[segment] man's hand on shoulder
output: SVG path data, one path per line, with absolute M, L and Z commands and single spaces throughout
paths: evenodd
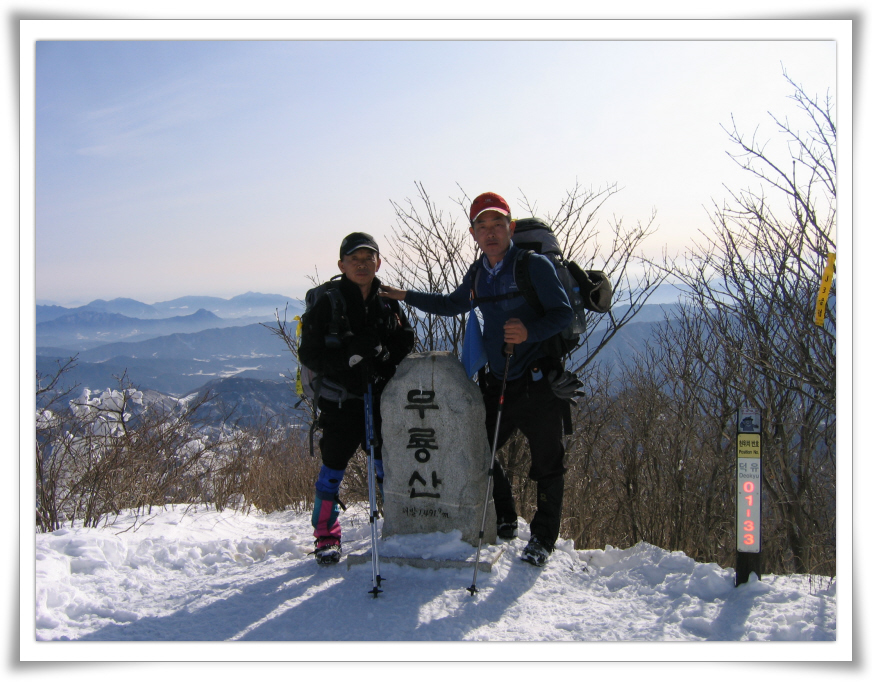
M 406 295 L 406 291 L 382 284 L 379 289 L 379 296 L 399 301 L 403 301 Z

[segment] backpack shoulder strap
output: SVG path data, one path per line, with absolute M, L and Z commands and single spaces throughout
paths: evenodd
M 382 310 L 387 312 L 386 317 L 386 325 L 389 332 L 402 328 L 402 311 L 400 307 L 399 301 L 385 298 L 381 299 L 383 308 Z
M 519 290 L 526 300 L 529 305 L 541 316 L 545 315 L 545 310 L 532 283 L 532 279 L 529 272 L 529 257 L 532 252 L 529 250 L 522 250 L 516 258 L 515 265 L 515 280 Z
M 474 301 L 477 297 L 477 293 L 479 278 L 481 267 L 479 260 L 477 259 L 469 266 L 468 272 L 471 276 L 471 297 Z
M 344 299 L 333 289 L 327 289 L 324 293 L 330 301 L 332 315 L 328 328 L 330 333 L 334 334 L 338 332 L 338 321 L 341 316 L 341 309 L 344 308 Z
M 332 309 L 337 310 L 341 313 L 345 314 L 345 301 L 344 297 L 337 287 L 330 287 L 324 292 L 330 301 Z
M 344 297 L 339 289 L 339 282 L 332 278 L 328 283 L 324 293 L 330 301 L 332 314 L 330 322 L 328 326 L 328 335 L 334 335 L 338 336 L 341 328 L 346 322 L 346 303 Z
M 397 316 L 399 321 L 400 316 L 402 312 L 399 301 L 392 299 L 387 299 L 389 309 Z

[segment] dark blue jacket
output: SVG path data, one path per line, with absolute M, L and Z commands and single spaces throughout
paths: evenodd
M 506 365 L 503 353 L 504 334 L 503 327 L 508 318 L 519 318 L 528 329 L 528 340 L 516 346 L 509 370 L 508 379 L 517 379 L 538 359 L 545 355 L 542 343 L 565 328 L 572 320 L 573 312 L 566 294 L 553 265 L 546 257 L 531 252 L 528 262 L 530 278 L 546 314 L 540 317 L 522 296 L 477 304 L 484 320 L 483 338 L 490 370 L 501 376 Z M 460 286 L 452 294 L 445 295 L 408 291 L 405 298 L 406 303 L 425 312 L 440 315 L 456 315 L 471 311 L 470 293 L 475 281 L 475 270 L 479 271 L 477 297 L 487 297 L 519 291 L 514 276 L 514 261 L 520 250 L 512 244 L 504 259 L 504 264 L 496 276 L 491 277 L 481 261 L 467 272 Z

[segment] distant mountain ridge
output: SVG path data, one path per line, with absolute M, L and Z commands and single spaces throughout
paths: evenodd
M 187 396 L 210 388 L 221 396 L 208 410 L 210 422 L 225 414 L 228 405 L 234 406 L 233 420 L 288 412 L 296 402 L 292 387 L 296 361 L 285 343 L 269 330 L 277 308 L 283 317 L 287 303 L 289 320 L 303 309 L 300 303 L 285 297 L 249 293 L 235 298 L 238 311 L 250 304 L 270 303 L 269 314 L 258 318 L 223 318 L 204 306 L 191 314 L 142 319 L 111 312 L 116 307 L 132 310 L 141 303 L 130 300 L 97 301 L 77 309 L 64 309 L 58 317 L 37 324 L 36 371 L 44 377 L 52 376 L 62 362 L 77 354 L 76 366 L 64 377 L 64 385 L 104 389 L 117 386 L 121 376 L 142 390 L 173 397 Z M 643 351 L 658 325 L 675 313 L 677 303 L 647 304 L 624 326 L 597 357 L 597 361 L 613 368 Z M 226 307 L 229 300 L 212 297 L 186 297 L 153 305 L 152 309 L 179 312 L 186 307 L 210 301 Z M 593 347 L 601 337 L 602 331 L 596 328 L 588 342 Z M 616 306 L 611 313 L 620 320 L 627 306 Z M 589 326 L 597 325 L 597 314 L 590 314 Z
M 230 377 L 241 377 L 278 381 L 297 366 L 286 344 L 261 324 L 248 325 L 209 329 L 194 333 L 176 333 L 136 342 L 118 342 L 102 345 L 79 352 L 76 366 L 67 376 L 67 381 L 92 388 L 105 388 L 117 385 L 117 378 L 123 374 L 141 389 L 152 389 L 166 394 L 181 395 L 195 390 L 211 380 Z M 69 358 L 73 354 L 55 347 L 36 347 L 37 371 L 47 376 L 57 369 L 56 360 Z
M 196 393 L 197 397 L 203 397 L 207 394 L 213 398 L 201 406 L 196 413 L 196 418 L 214 426 L 227 425 L 246 426 L 277 418 L 288 419 L 304 423 L 308 421 L 306 407 L 298 405 L 301 401 L 294 391 L 293 384 L 286 381 L 260 380 L 246 377 L 232 377 L 213 380 L 199 388 Z
M 264 355 L 274 355 L 284 352 L 290 357 L 290 353 L 285 344 L 261 324 L 256 323 L 247 325 L 208 329 L 193 333 L 176 333 L 137 342 L 119 342 L 108 344 L 81 352 L 78 358 L 88 362 L 103 362 L 111 358 L 121 356 L 133 358 L 174 359 L 203 359 L 225 357 L 252 357 Z
M 223 318 L 258 317 L 266 316 L 273 317 L 277 308 L 281 314 L 287 304 L 290 309 L 299 309 L 300 305 L 297 300 L 284 295 L 268 294 L 253 292 L 248 292 L 228 299 L 204 296 L 188 296 L 153 304 L 155 309 L 165 315 L 171 314 L 179 311 L 204 308 Z
M 225 321 L 209 311 L 201 309 L 194 314 L 157 319 L 146 319 L 132 318 L 121 314 L 89 310 L 80 310 L 48 321 L 37 323 L 35 327 L 37 345 L 67 347 L 78 350 L 120 340 L 139 340 L 179 332 L 194 332 L 209 328 L 225 326 L 239 323 Z
M 212 329 L 249 325 L 254 323 L 274 321 L 277 312 L 284 317 L 286 308 L 289 319 L 302 310 L 302 304 L 285 296 L 249 292 L 229 300 L 215 297 L 184 297 L 171 301 L 149 305 L 130 299 L 96 300 L 85 306 L 71 309 L 55 306 L 36 306 L 36 347 L 54 347 L 79 352 L 104 344 L 122 341 L 140 341 L 176 333 L 192 333 Z M 194 304 L 206 304 L 193 309 Z
M 294 298 L 284 295 L 248 292 L 228 299 L 210 296 L 186 296 L 167 301 L 147 304 L 128 298 L 118 298 L 110 300 L 97 299 L 83 306 L 71 308 L 54 305 L 36 305 L 36 323 L 42 323 L 71 313 L 88 311 L 121 314 L 129 317 L 143 319 L 157 319 L 189 314 L 200 309 L 205 309 L 224 319 L 252 317 L 273 317 L 277 308 L 282 314 L 287 303 L 289 310 L 298 311 L 302 305 Z
M 296 361 L 284 342 L 261 323 L 187 333 L 178 333 L 136 342 L 131 341 L 106 344 L 78 352 L 77 367 L 69 373 L 68 380 L 84 386 L 106 388 L 117 384 L 116 377 L 126 373 L 129 380 L 142 389 L 151 389 L 169 394 L 180 395 L 196 390 L 208 381 L 231 377 L 278 381 L 285 381 L 296 369 Z M 616 366 L 624 358 L 640 353 L 658 325 L 663 322 L 663 311 L 657 307 L 651 307 L 660 310 L 659 319 L 631 323 L 623 327 L 597 357 L 598 362 Z M 64 360 L 72 354 L 56 347 L 37 347 L 37 370 L 46 376 L 56 369 L 58 359 Z M 603 334 L 598 329 L 589 341 L 594 347 Z M 575 355 L 587 353 L 583 346 Z

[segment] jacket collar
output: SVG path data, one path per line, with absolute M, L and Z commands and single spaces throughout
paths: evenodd
M 340 286 L 347 296 L 354 296 L 354 292 L 361 298 L 356 300 L 362 300 L 362 293 L 360 287 L 349 279 L 345 274 L 342 274 L 340 281 Z M 378 293 L 381 283 L 378 277 L 376 276 L 373 281 L 371 286 L 369 295 L 365 301 L 371 301 Z
M 487 273 L 493 276 L 500 272 L 505 268 L 511 265 L 515 258 L 518 251 L 518 249 L 512 241 L 508 250 L 501 261 L 495 267 L 491 267 L 488 259 L 486 255 L 482 254 L 480 258 L 481 264 Z

